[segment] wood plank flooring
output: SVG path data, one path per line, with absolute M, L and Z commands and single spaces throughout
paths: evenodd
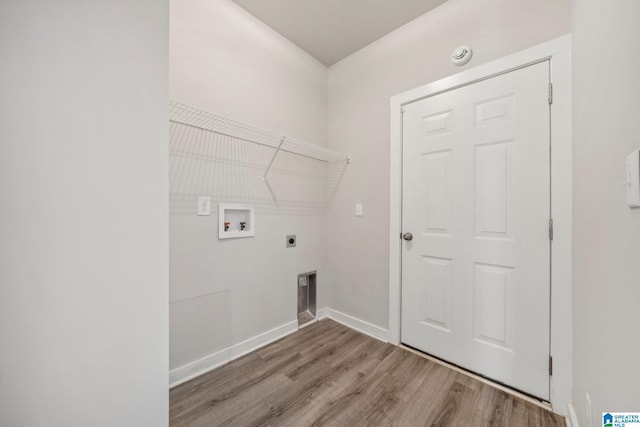
M 396 426 L 497 426 L 522 427 L 565 426 L 564 419 L 540 407 L 437 363 L 398 347 L 377 340 L 348 328 L 326 318 L 278 341 L 172 389 L 170 393 L 170 426 L 184 426 Z

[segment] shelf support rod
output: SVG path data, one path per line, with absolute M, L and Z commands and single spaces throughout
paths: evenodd
M 278 154 L 285 140 L 285 137 L 282 137 L 280 142 L 264 174 L 262 178 L 262 180 L 266 182 L 266 178 L 274 161 Z

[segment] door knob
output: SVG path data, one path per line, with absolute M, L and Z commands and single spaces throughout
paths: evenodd
M 412 233 L 408 232 L 407 232 L 403 234 L 402 237 L 405 240 L 410 241 L 414 238 L 413 237 Z

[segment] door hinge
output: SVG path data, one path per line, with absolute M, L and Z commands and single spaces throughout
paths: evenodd
M 401 109 L 401 113 L 404 114 L 405 112 L 405 106 L 402 106 Z
M 548 103 L 551 104 L 553 103 L 553 84 L 551 83 L 549 83 L 548 92 Z
M 553 374 L 553 361 L 552 356 L 549 356 L 549 376 L 552 376 Z
M 553 219 L 550 219 L 549 222 L 549 240 L 551 240 L 552 242 L 554 235 L 554 230 Z

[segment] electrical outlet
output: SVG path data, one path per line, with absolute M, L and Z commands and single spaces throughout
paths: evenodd
M 206 216 L 211 215 L 211 199 L 210 197 L 200 196 L 198 199 L 197 215 L 202 216 Z

